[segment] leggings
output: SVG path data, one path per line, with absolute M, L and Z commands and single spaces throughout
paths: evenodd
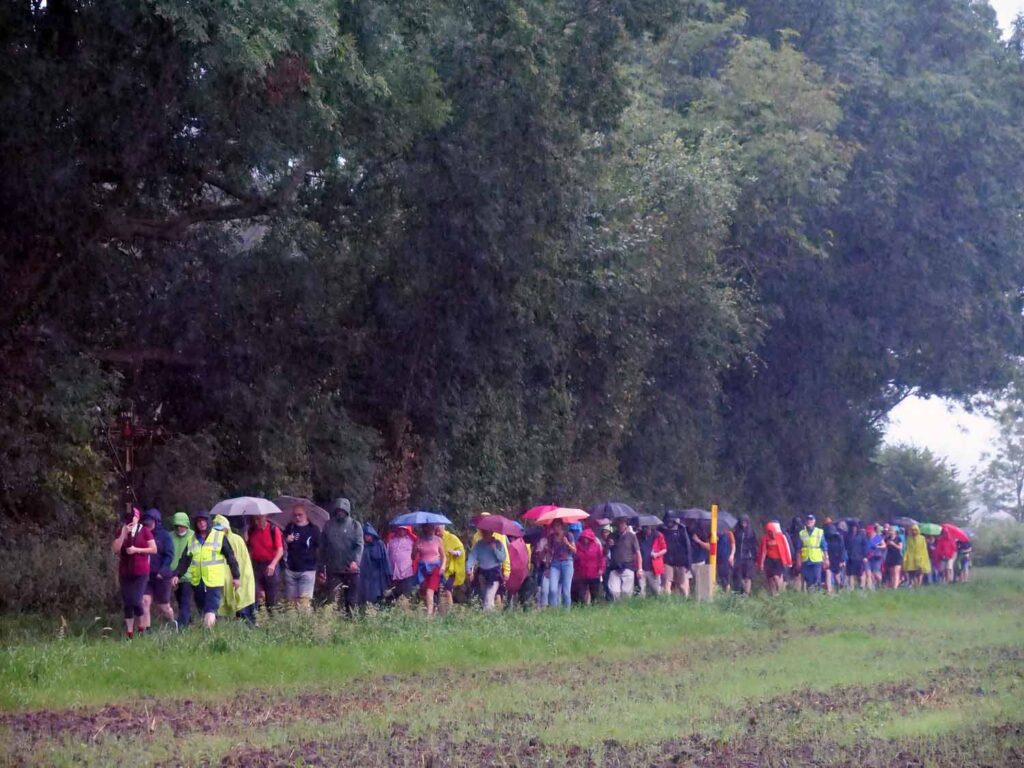
M 143 597 L 149 578 L 148 574 L 137 576 L 122 576 L 120 580 L 124 619 L 132 619 L 143 615 Z

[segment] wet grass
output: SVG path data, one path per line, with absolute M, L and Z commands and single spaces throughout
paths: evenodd
M 785 596 L 781 599 L 727 599 L 709 606 L 650 600 L 603 609 L 494 616 L 466 613 L 438 622 L 394 612 L 348 623 L 327 614 L 312 621 L 287 618 L 250 633 L 237 626 L 128 643 L 84 633 L 60 640 L 40 636 L 40 628 L 5 630 L 0 682 L 0 704 L 9 711 L 89 704 L 79 712 L 5 715 L 0 721 L 0 763 L 106 765 L 137 757 L 141 732 L 145 763 L 211 764 L 240 757 L 238 764 L 488 765 L 699 765 L 710 754 L 717 765 L 779 765 L 817 762 L 823 744 L 822 760 L 873 746 L 858 765 L 979 765 L 1001 749 L 1002 765 L 1013 765 L 1024 722 L 1024 573 L 983 570 L 972 585 L 894 593 Z M 95 704 L 127 701 L 127 706 L 96 710 Z

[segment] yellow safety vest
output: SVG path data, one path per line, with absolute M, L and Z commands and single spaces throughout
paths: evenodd
M 823 530 L 816 527 L 809 533 L 806 528 L 802 528 L 799 535 L 801 543 L 801 562 L 818 563 L 823 562 L 823 553 L 821 545 L 823 537 Z
M 201 582 L 208 587 L 223 587 L 225 582 L 226 561 L 221 552 L 224 532 L 214 529 L 209 532 L 205 541 L 200 543 L 196 538 L 189 544 L 189 552 L 192 558 L 187 574 L 192 584 L 197 585 Z

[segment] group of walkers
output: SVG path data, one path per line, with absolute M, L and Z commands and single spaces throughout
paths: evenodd
M 820 528 L 814 515 L 793 519 L 786 530 L 776 519 L 766 523 L 760 534 L 747 515 L 718 531 L 717 547 L 712 541 L 709 521 L 669 513 L 664 517 L 618 515 L 609 520 L 569 521 L 555 518 L 528 530 L 504 518 L 481 516 L 466 543 L 445 525 L 390 525 L 383 538 L 371 523 L 354 520 L 350 500 L 339 497 L 330 506 L 323 526 L 312 522 L 301 502 L 294 507 L 283 529 L 263 516 L 242 517 L 176 512 L 165 529 L 160 511 L 134 509 L 119 527 L 111 549 L 120 556 L 118 569 L 127 638 L 151 629 L 154 611 L 173 627 L 185 629 L 196 613 L 208 629 L 221 617 L 237 617 L 255 624 L 258 608 L 271 613 L 284 607 L 307 612 L 315 605 L 333 604 L 350 616 L 359 606 L 410 605 L 418 596 L 428 615 L 447 612 L 454 604 L 478 601 L 486 612 L 502 607 L 554 607 L 666 594 L 689 596 L 695 575 L 716 550 L 716 580 L 720 589 L 750 595 L 756 575 L 762 573 L 769 595 L 787 588 L 818 590 L 894 588 L 969 579 L 971 551 L 970 538 L 954 526 L 942 526 L 936 535 L 922 535 L 919 525 L 867 524 L 851 519 L 835 522 L 826 517 Z

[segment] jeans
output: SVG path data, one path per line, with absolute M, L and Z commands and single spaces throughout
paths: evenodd
M 572 560 L 560 560 L 551 563 L 549 579 L 548 604 L 551 607 L 557 607 L 563 604 L 567 607 L 571 606 L 571 592 L 574 564 Z
M 189 582 L 182 580 L 178 584 L 177 592 L 179 611 L 178 624 L 180 629 L 183 629 L 189 625 L 192 613 L 193 597 L 193 585 Z
M 549 601 L 550 581 L 550 575 L 546 572 L 542 574 L 540 587 L 538 591 L 538 606 L 541 608 L 547 607 Z
M 823 566 L 821 562 L 814 563 L 808 562 L 804 562 L 801 567 L 801 573 L 807 590 L 816 589 L 821 589 L 822 573 Z

